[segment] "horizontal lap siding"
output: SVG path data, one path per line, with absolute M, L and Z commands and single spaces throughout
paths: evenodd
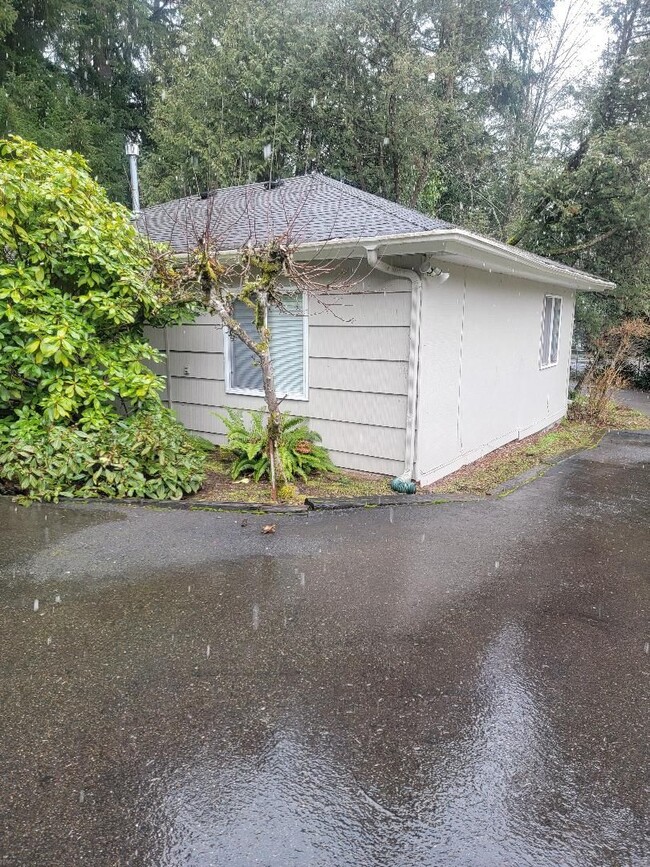
M 192 352 L 170 351 L 169 356 L 169 375 L 173 377 L 185 377 L 191 379 L 224 381 L 224 358 L 223 353 L 206 353 Z
M 391 461 L 387 459 L 355 454 L 354 455 L 344 452 L 340 452 L 330 449 L 330 456 L 335 466 L 345 469 L 355 470 L 365 472 L 394 476 L 401 474 L 404 468 L 404 462 L 403 457 L 398 460 Z
M 144 361 L 145 366 L 158 376 L 162 377 L 166 377 L 167 373 L 167 368 L 164 356 L 164 331 L 161 329 L 157 329 L 149 327 L 145 327 L 144 332 L 145 337 L 151 345 L 163 352 L 163 358 L 160 362 L 156 362 L 149 360 Z M 158 393 L 163 402 L 168 403 L 168 395 L 167 384 L 165 381 L 165 386 L 163 390 Z
M 144 331 L 144 335 L 148 342 L 157 349 L 164 350 L 165 346 L 164 329 L 154 328 L 149 326 L 145 326 Z
M 315 388 L 325 388 L 335 390 L 349 391 L 351 388 L 362 393 L 376 394 L 407 395 L 408 363 L 405 361 L 385 361 L 358 359 L 337 359 L 311 357 L 310 362 L 310 387 Z
M 168 347 L 170 351 L 213 352 L 223 352 L 223 329 L 217 325 L 188 325 L 168 329 Z
M 223 353 L 223 329 L 218 325 L 204 325 L 191 324 L 167 329 L 167 345 L 165 345 L 165 338 L 164 329 L 145 327 L 145 337 L 154 347 L 162 351 L 166 349 L 176 352 L 184 352 L 192 354 L 205 353 Z
M 410 317 L 410 293 L 402 291 L 389 291 L 374 294 L 374 303 L 370 305 L 362 303 L 367 294 L 355 291 L 348 293 L 326 294 L 319 300 L 314 298 L 310 310 L 310 324 L 314 327 L 343 327 L 350 325 L 361 327 L 393 327 L 397 323 L 403 323 L 408 325 Z
M 312 389 L 323 389 L 347 391 L 351 390 L 369 394 L 407 395 L 408 362 L 404 361 L 383 361 L 359 359 L 321 358 L 311 357 L 309 364 L 309 381 Z M 193 379 L 225 380 L 223 353 L 211 353 L 178 351 L 174 350 L 169 352 L 169 374 L 174 377 L 181 377 Z M 166 371 L 164 362 L 158 365 L 151 365 L 158 374 L 165 375 Z
M 282 402 L 282 409 L 296 415 L 304 415 L 308 404 L 310 418 L 349 422 L 355 424 L 371 424 L 375 426 L 398 428 L 406 412 L 406 397 L 401 395 L 359 393 L 355 391 L 332 391 L 324 389 L 310 389 L 309 402 L 286 400 Z M 203 406 L 218 407 L 227 406 L 243 410 L 259 408 L 262 399 L 244 395 L 226 394 L 224 381 L 171 377 L 173 401 Z
M 407 393 L 408 362 L 404 361 L 382 361 L 359 359 L 324 359 L 311 357 L 309 361 L 309 373 L 310 391 L 321 390 L 351 392 L 379 396 L 392 395 L 405 397 Z M 224 359 L 223 353 L 183 352 L 169 350 L 169 373 L 172 377 L 187 380 L 213 380 L 225 382 Z M 150 365 L 159 374 L 163 375 L 167 372 L 164 361 L 160 364 Z
M 322 389 L 310 389 L 310 416 L 314 419 L 323 419 L 331 421 L 344 421 L 359 425 L 368 424 L 373 426 L 400 429 L 406 416 L 406 396 L 386 394 L 371 394 L 354 391 L 334 391 Z
M 174 402 L 173 408 L 178 418 L 189 430 L 201 434 L 210 434 L 212 439 L 221 443 L 225 443 L 225 427 L 222 421 L 218 418 L 218 414 L 226 413 L 224 407 L 210 407 Z
M 409 335 L 409 328 L 407 324 L 400 327 L 361 327 L 352 325 L 330 327 L 310 326 L 310 356 L 321 358 L 335 358 L 346 359 L 403 361 L 408 359 Z M 350 328 L 354 328 L 354 336 L 350 332 Z
M 403 462 L 404 448 L 404 431 L 397 429 L 371 426 L 366 424 L 343 424 L 338 421 L 322 420 L 311 418 L 311 427 L 321 435 L 324 444 L 334 452 L 348 455 L 349 467 L 363 469 L 354 465 L 354 455 L 377 460 L 377 467 L 382 460 L 395 463 Z M 200 406 L 195 404 L 174 403 L 174 409 L 180 421 L 189 429 L 196 432 L 212 434 L 218 442 L 225 442 L 225 427 L 219 415 L 225 415 L 226 411 L 223 407 Z
M 386 458 L 393 461 L 398 461 L 404 457 L 405 437 L 404 430 L 394 428 L 376 427 L 365 424 L 342 424 L 338 422 L 314 419 L 311 426 L 322 436 L 323 442 L 326 446 L 334 451 L 343 452 L 353 455 L 362 455 L 366 457 L 377 457 Z
M 387 291 L 326 296 L 326 306 L 310 298 L 309 359 L 309 401 L 283 401 L 282 410 L 310 418 L 312 428 L 320 433 L 336 464 L 346 468 L 393 475 L 402 469 L 404 453 L 409 337 L 410 293 L 407 281 L 387 283 Z M 172 405 L 179 418 L 188 429 L 209 436 L 213 441 L 225 443 L 225 429 L 217 414 L 224 414 L 226 407 L 245 410 L 263 407 L 262 398 L 225 393 L 223 330 L 214 318 L 202 315 L 194 324 L 168 329 L 167 340 Z M 150 329 L 148 335 L 157 348 L 164 349 L 165 341 L 162 332 Z M 378 278 L 374 276 L 363 281 L 367 288 Z

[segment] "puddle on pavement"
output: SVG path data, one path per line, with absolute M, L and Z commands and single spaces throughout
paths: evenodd
M 10 577 L 28 561 L 36 553 L 55 544 L 84 529 L 123 521 L 123 515 L 118 508 L 107 505 L 62 505 L 57 507 L 47 504 L 33 503 L 26 506 L 15 503 L 10 497 L 2 496 L 0 500 L 0 576 L 5 580 Z

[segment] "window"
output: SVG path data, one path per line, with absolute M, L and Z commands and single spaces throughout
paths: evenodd
M 559 344 L 562 298 L 558 296 L 545 296 L 544 301 L 542 321 L 542 330 L 540 354 L 540 366 L 542 368 L 554 365 L 558 363 Z
M 274 370 L 276 390 L 279 397 L 303 400 L 308 399 L 307 378 L 307 320 L 304 295 L 296 297 L 287 296 L 283 302 L 285 311 L 272 307 L 268 312 L 268 323 L 271 333 L 271 354 Z M 227 392 L 264 396 L 261 370 L 253 353 L 236 337 L 227 336 L 225 342 L 226 388 Z M 253 311 L 241 301 L 234 301 L 234 312 L 237 319 L 251 337 L 259 339 L 253 321 Z

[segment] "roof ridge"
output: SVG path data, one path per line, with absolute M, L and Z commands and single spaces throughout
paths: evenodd
M 350 196 L 367 202 L 378 209 L 394 216 L 399 216 L 424 231 L 430 230 L 430 226 L 423 225 L 423 221 L 427 221 L 435 219 L 441 222 L 446 222 L 437 218 L 426 215 L 416 210 L 353 186 L 320 173 L 314 173 L 328 184 L 343 188 Z M 423 218 L 421 222 L 411 218 L 410 214 Z

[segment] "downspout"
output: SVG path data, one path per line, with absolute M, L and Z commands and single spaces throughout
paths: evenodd
M 429 261 L 429 257 L 425 257 L 418 270 L 398 267 L 386 263 L 379 259 L 377 247 L 366 247 L 366 259 L 371 268 L 395 277 L 408 279 L 411 283 L 411 302 L 409 336 L 409 347 L 407 391 L 406 440 L 403 473 L 391 482 L 392 489 L 402 493 L 415 493 L 416 487 L 413 477 L 415 458 L 415 449 L 420 341 L 422 294 L 422 274 L 432 270 Z

